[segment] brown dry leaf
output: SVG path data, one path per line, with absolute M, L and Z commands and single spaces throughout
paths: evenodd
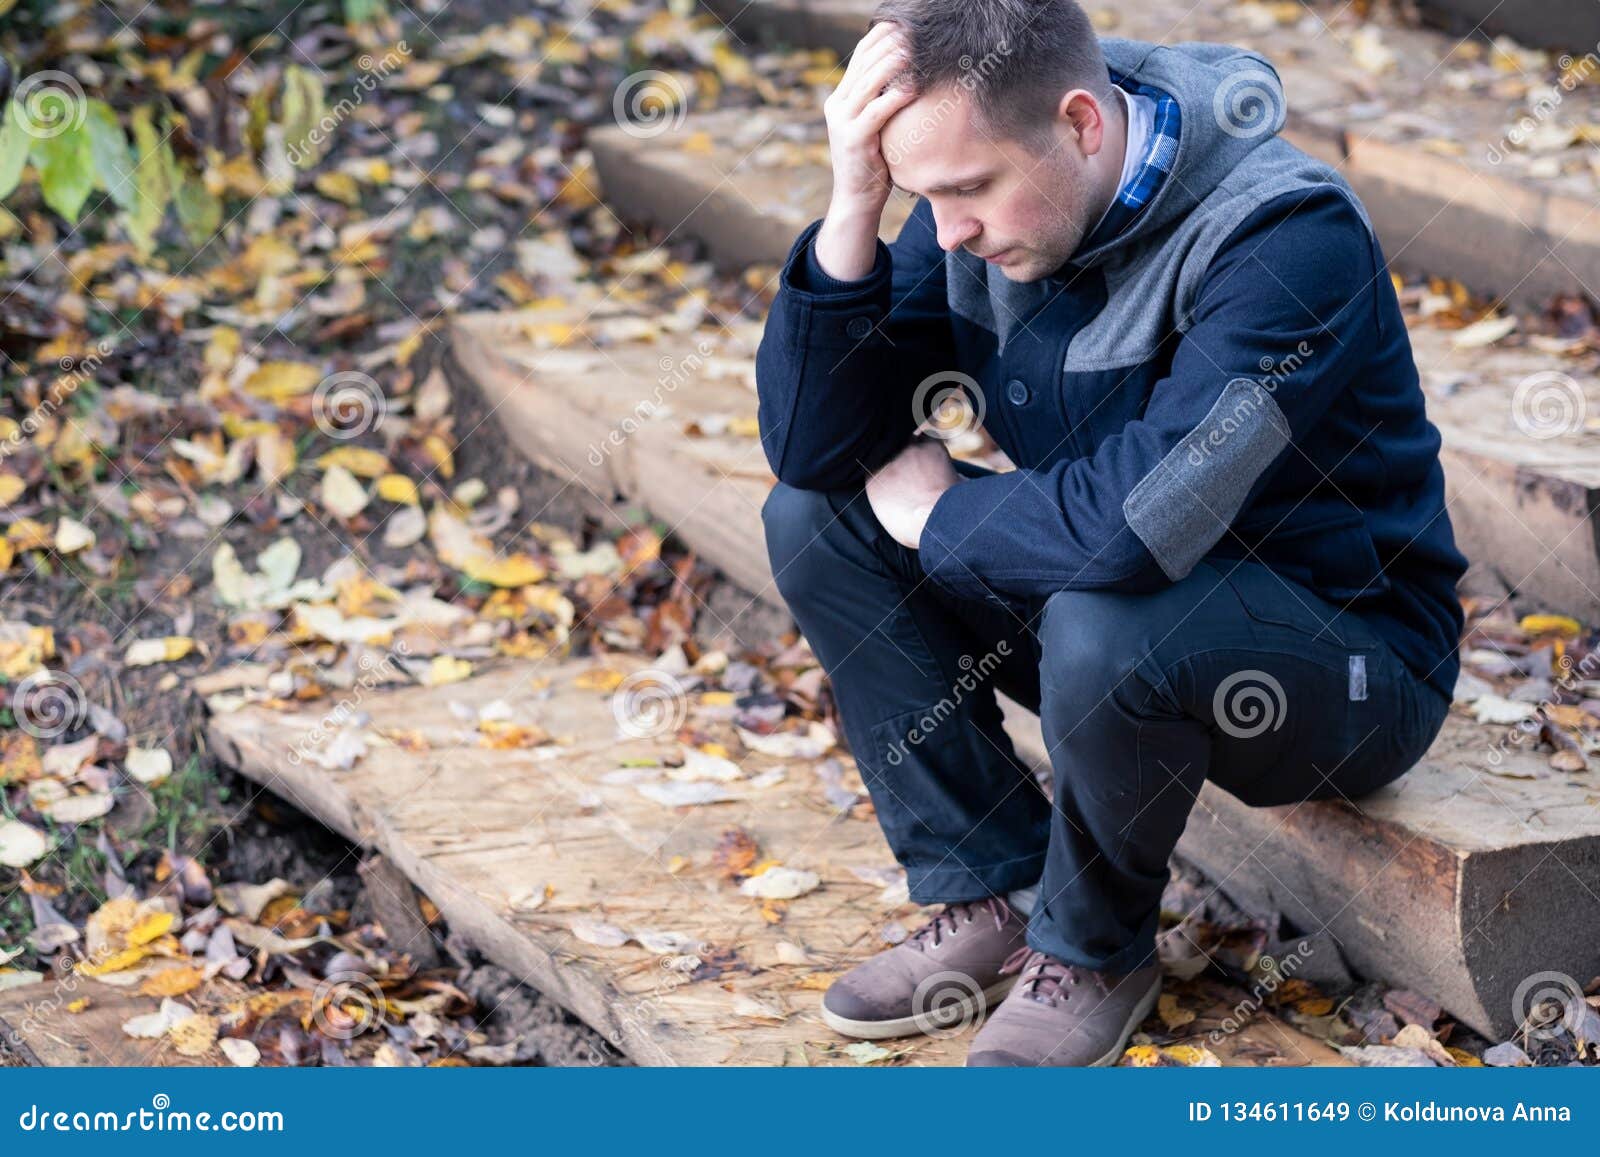
M 746 873 L 755 863 L 759 854 L 758 844 L 752 836 L 742 828 L 735 827 L 725 830 L 721 835 L 713 856 L 713 863 L 724 879 L 733 879 Z

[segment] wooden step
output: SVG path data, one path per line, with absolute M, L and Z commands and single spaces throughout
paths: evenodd
M 218 1063 L 218 1053 L 199 1058 L 185 1057 L 164 1037 L 154 1040 L 131 1037 L 121 1027 L 132 1018 L 157 1012 L 162 1000 L 100 982 L 95 979 L 70 974 L 63 978 L 45 978 L 26 985 L 0 990 L 0 1067 L 7 1065 L 7 1052 L 25 1067 L 192 1067 Z
M 878 932 L 891 918 L 915 926 L 918 908 L 881 899 L 882 882 L 866 883 L 851 869 L 893 869 L 892 858 L 871 815 L 837 814 L 824 795 L 814 760 L 740 754 L 743 779 L 715 783 L 727 800 L 677 808 L 649 798 L 631 778 L 671 783 L 636 762 L 678 756 L 673 738 L 621 734 L 610 693 L 578 682 L 593 662 L 514 662 L 455 685 L 372 692 L 362 702 L 371 749 L 348 771 L 328 772 L 302 756 L 306 736 L 324 717 L 252 707 L 212 717 L 208 735 L 220 758 L 361 845 L 379 850 L 440 908 L 452 932 L 589 1023 L 641 1065 L 811 1065 L 864 1063 L 820 1021 L 818 1005 L 830 976 L 883 948 Z M 1198 1013 L 1186 1037 L 1234 1065 L 1343 1064 L 1341 1055 L 1269 1014 L 1257 1016 L 1242 1032 L 1217 1034 L 1246 993 L 1226 986 L 1169 982 L 1181 1005 Z M 725 832 L 738 827 L 755 841 L 761 857 L 819 877 L 816 889 L 777 904 L 746 896 L 714 858 Z M 513 723 L 543 726 L 557 742 L 509 750 L 481 747 L 452 704 L 482 705 L 503 702 Z M 971 1036 L 965 1035 L 884 1042 L 896 1064 L 960 1064 Z M 612 677 L 642 668 L 641 658 L 609 656 Z M 605 947 L 608 928 L 644 939 Z M 758 778 L 779 766 L 784 773 L 776 783 Z M 382 741 L 405 733 L 404 747 Z
M 684 121 L 684 127 L 663 135 L 641 136 L 620 127 L 593 132 L 588 139 L 606 201 L 625 220 L 642 222 L 660 229 L 659 243 L 692 238 L 701 241 L 719 268 L 741 270 L 748 266 L 780 263 L 798 233 L 827 207 L 831 189 L 826 130 L 819 114 L 800 114 L 792 110 L 763 108 L 758 110 L 725 110 Z M 896 236 L 913 202 L 898 196 L 885 214 L 881 233 L 887 241 Z
M 1547 83 L 1542 75 L 1525 75 L 1523 61 L 1505 57 L 1500 71 L 1488 62 L 1484 38 L 1463 41 L 1432 29 L 1406 28 L 1375 14 L 1364 31 L 1348 20 L 1348 4 L 1312 4 L 1301 24 L 1273 25 L 1271 13 L 1283 7 L 1214 0 L 1154 0 L 1136 5 L 1088 6 L 1102 32 L 1156 42 L 1209 41 L 1236 44 L 1264 52 L 1283 80 L 1289 103 L 1288 139 L 1342 171 L 1371 213 L 1391 264 L 1401 272 L 1459 278 L 1479 292 L 1539 306 L 1551 295 L 1600 285 L 1600 215 L 1593 212 L 1598 190 L 1593 148 L 1579 143 L 1560 151 L 1532 151 L 1512 142 L 1529 138 L 1517 125 L 1529 112 L 1524 81 Z M 866 27 L 873 0 L 711 0 L 709 7 L 742 38 L 849 50 Z M 1574 129 L 1600 121 L 1600 84 L 1563 86 L 1553 113 L 1537 117 L 1543 135 L 1556 123 Z M 628 150 L 619 131 L 594 135 L 602 178 L 653 163 L 647 147 Z M 764 260 L 780 259 L 791 237 L 773 235 Z M 690 116 L 678 134 L 721 130 Z M 1356 61 L 1388 65 L 1376 74 Z M 805 220 L 821 215 L 823 200 Z M 723 159 L 725 173 L 737 158 Z
M 1204 868 L 1231 894 L 1262 909 L 1287 912 L 1305 929 L 1329 928 L 1355 968 L 1430 993 L 1465 1022 L 1498 1039 L 1514 1029 L 1512 996 L 1523 977 L 1552 968 L 1586 979 L 1600 970 L 1600 824 L 1592 811 L 1593 789 L 1578 777 L 1553 776 L 1538 755 L 1513 749 L 1498 776 L 1488 769 L 1493 730 L 1454 716 L 1426 761 L 1398 783 L 1355 808 L 1329 803 L 1253 811 L 1208 785 L 1179 853 Z M 690 438 L 683 428 L 701 416 L 756 413 L 750 386 L 701 378 L 687 380 L 673 395 L 673 412 L 641 427 L 613 453 L 611 481 L 622 498 L 653 508 L 691 508 L 694 518 L 675 528 L 686 541 L 760 597 L 780 602 L 767 568 L 758 504 L 771 480 L 752 477 L 752 465 L 764 461 L 755 437 Z M 523 313 L 459 316 L 453 326 L 454 355 L 526 453 L 550 470 L 569 471 L 573 453 L 550 436 L 554 415 L 589 439 L 595 430 L 616 429 L 638 402 L 639 382 L 601 387 L 596 334 L 569 330 L 565 349 L 542 348 L 519 335 L 550 330 L 547 315 Z M 1012 706 L 1013 735 L 1036 762 L 1044 759 L 1036 718 Z M 639 366 L 656 359 L 681 360 L 682 339 L 657 338 L 637 352 Z M 1476 372 L 1489 377 L 1491 357 L 1476 350 Z M 620 360 L 624 350 L 608 343 L 603 356 Z M 697 539 L 697 528 L 709 525 L 716 533 Z

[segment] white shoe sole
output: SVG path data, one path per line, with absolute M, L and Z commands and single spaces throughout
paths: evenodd
M 982 991 L 981 998 L 963 998 L 962 1012 L 949 1030 L 936 1025 L 928 1032 L 926 1014 L 879 1021 L 852 1020 L 833 1013 L 823 1005 L 821 1012 L 824 1023 L 842 1035 L 865 1040 L 877 1040 L 918 1035 L 956 1035 L 975 1024 L 987 1010 L 992 1009 L 1007 995 L 1016 982 L 1017 976 L 1009 976 Z
M 1162 988 L 1162 976 L 1157 976 L 1149 991 L 1135 1007 L 1129 1017 L 1115 1046 L 1103 1056 L 1093 1062 L 1089 1067 L 1103 1067 L 1113 1065 L 1120 1059 L 1124 1052 L 1129 1038 L 1156 1005 Z

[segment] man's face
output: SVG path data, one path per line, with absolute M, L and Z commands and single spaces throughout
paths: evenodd
M 1088 162 L 1071 127 L 1054 122 L 1043 129 L 1039 142 L 1003 139 L 983 121 L 970 94 L 957 84 L 927 91 L 898 112 L 886 124 L 880 139 L 892 180 L 899 188 L 927 197 L 935 219 L 940 247 L 949 252 L 962 248 L 995 264 L 1010 281 L 1033 281 L 1058 269 L 1072 254 L 1101 211 L 1093 202 Z

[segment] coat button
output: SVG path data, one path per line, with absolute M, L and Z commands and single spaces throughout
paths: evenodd
M 1007 383 L 1006 396 L 1011 403 L 1018 406 L 1026 404 L 1030 396 L 1030 392 L 1026 384 L 1018 379 L 1012 379 Z
M 858 340 L 864 339 L 872 332 L 873 326 L 872 319 L 866 316 L 857 316 L 847 321 L 846 332 L 851 339 Z

